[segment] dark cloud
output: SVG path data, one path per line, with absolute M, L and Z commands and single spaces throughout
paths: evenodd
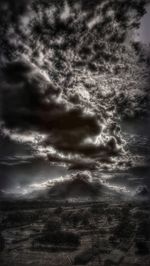
M 101 187 L 100 183 L 94 182 L 96 183 L 92 183 L 91 181 L 91 177 L 89 173 L 85 171 L 74 175 L 70 175 L 68 179 L 67 178 L 62 182 L 57 182 L 53 187 L 49 189 L 49 196 L 53 198 L 55 197 L 64 199 L 64 198 L 89 197 L 95 198 L 99 196 L 101 191 Z
M 33 0 L 18 0 L 20 1 L 12 0 L 1 0 L 0 5 L 0 9 L 5 10 L 9 9 L 13 14 L 14 11 L 16 16 L 18 15 L 22 15 L 27 10 L 28 6 L 32 1 Z
M 85 138 L 98 135 L 100 133 L 101 129 L 99 122 L 96 115 L 90 115 L 84 111 L 82 107 L 77 107 L 62 99 L 60 95 L 60 89 L 55 86 L 44 78 L 43 75 L 36 71 L 31 65 L 26 62 L 16 62 L 8 64 L 3 70 L 2 75 L 3 79 L 1 85 L 2 96 L 1 118 L 7 128 L 14 129 L 20 131 L 36 130 L 43 133 L 48 134 L 48 143 L 62 150 L 81 151 L 85 151 L 89 152 L 95 149 L 94 147 L 80 144 Z
M 137 95 L 140 84 L 138 79 L 142 80 L 140 72 L 143 66 L 139 65 L 133 47 L 129 47 L 128 30 L 137 28 L 141 17 L 144 13 L 144 7 L 145 1 L 110 0 L 96 1 L 89 0 L 75 1 L 50 1 L 46 0 L 16 1 L 1 1 L 0 10 L 0 37 L 1 86 L 0 96 L 1 100 L 1 120 L 8 129 L 18 132 L 36 131 L 45 134 L 47 137 L 42 146 L 50 146 L 67 153 L 79 153 L 88 157 L 100 154 L 112 156 L 119 152 L 122 141 L 118 124 L 118 117 L 124 114 L 135 113 L 138 108 L 137 98 L 143 97 Z M 134 94 L 130 98 L 129 89 Z M 24 13 L 30 7 L 30 13 Z

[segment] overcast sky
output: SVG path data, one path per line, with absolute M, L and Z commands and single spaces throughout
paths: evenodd
M 142 42 L 146 43 L 150 43 L 150 4 L 147 8 L 147 12 L 142 19 L 141 24 L 141 26 L 139 32 L 139 38 Z

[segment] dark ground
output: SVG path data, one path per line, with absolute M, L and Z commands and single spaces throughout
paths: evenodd
M 93 266 L 100 265 L 143 266 L 150 265 L 150 208 L 149 203 L 144 202 L 134 203 L 125 202 L 113 203 L 100 202 L 76 203 L 63 202 L 35 201 L 26 201 L 19 201 L 9 202 L 4 201 L 0 203 L 0 222 L 1 226 L 0 243 L 0 266 L 9 265 L 20 266 L 30 265 L 35 266 L 45 266 L 89 265 Z

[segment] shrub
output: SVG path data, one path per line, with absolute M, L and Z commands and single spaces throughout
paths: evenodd
M 0 251 L 2 251 L 5 247 L 5 241 L 2 235 L 0 233 Z
M 77 265 L 84 265 L 91 261 L 92 260 L 94 255 L 91 249 L 86 249 L 88 250 L 85 250 L 76 255 L 74 259 L 74 264 Z
M 136 242 L 137 254 L 142 255 L 146 255 L 150 253 L 149 250 L 149 249 L 146 242 L 137 240 Z
M 51 219 L 50 221 L 49 219 L 45 225 L 44 230 L 49 233 L 51 232 L 60 231 L 61 228 L 61 224 L 59 219 Z
M 142 236 L 146 239 L 144 240 L 150 240 L 150 221 L 149 220 L 146 220 L 142 221 L 139 225 L 137 229 L 137 234 L 138 236 Z
M 55 231 L 51 233 L 46 233 L 45 231 L 45 234 L 38 240 L 42 243 L 56 245 L 68 245 L 75 246 L 75 247 L 79 245 L 80 243 L 80 238 L 79 234 L 75 233 L 71 231 Z
M 39 218 L 39 216 L 38 212 L 24 212 L 19 211 L 11 213 L 6 217 L 7 218 L 3 220 L 3 224 L 11 224 L 13 226 L 20 224 L 32 223 L 33 222 L 37 219 Z

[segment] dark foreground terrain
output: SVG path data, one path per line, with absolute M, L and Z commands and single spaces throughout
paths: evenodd
M 150 265 L 150 208 L 149 204 L 144 202 L 140 203 L 129 203 L 125 202 L 115 203 L 94 202 L 82 203 L 84 202 L 77 203 L 61 202 L 35 201 L 20 201 L 8 202 L 4 201 L 0 203 L 0 266 L 22 266 L 26 265 L 39 266 L 46 266 L 89 265 L 93 266 L 100 265 L 143 266 Z

